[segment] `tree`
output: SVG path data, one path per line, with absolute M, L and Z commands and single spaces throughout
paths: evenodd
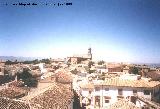
M 19 63 L 16 59 L 14 62 L 9 60 L 8 59 L 5 63 L 5 65 L 19 64 L 17 63 Z
M 31 61 L 25 61 L 21 63 L 25 64 L 31 64 L 33 62 Z
M 36 78 L 27 78 L 29 79 L 25 79 L 23 80 L 25 85 L 27 85 L 29 87 L 37 87 L 38 81 Z
M 92 61 L 91 61 L 88 63 L 88 66 L 90 69 L 93 64 L 94 66 L 94 62 Z
M 105 63 L 106 62 L 102 60 L 98 62 L 98 65 L 101 65 Z
M 78 73 L 77 69 L 75 69 L 70 72 L 73 74 L 77 74 Z
M 139 72 L 138 68 L 134 66 L 134 67 L 131 68 L 131 72 L 134 74 L 140 74 L 137 72 Z
M 49 59 L 43 59 L 39 61 L 46 64 L 50 64 L 51 63 Z
M 88 72 L 90 74 L 95 72 L 95 70 L 93 70 L 89 69 Z
M 29 74 L 29 69 L 24 68 L 22 73 L 18 73 L 17 77 L 18 75 L 18 79 L 22 79 L 23 80 L 28 78 L 32 78 L 32 74 L 30 72 Z
M 21 78 L 25 85 L 27 85 L 29 87 L 36 87 L 38 83 L 38 80 L 28 71 L 30 70 L 25 68 L 24 67 L 23 72 L 19 73 L 17 73 L 17 77 L 19 81 Z
M 8 60 L 5 62 L 5 65 L 11 65 L 12 63 L 12 61 Z
M 26 64 L 37 64 L 41 62 L 37 59 L 33 60 L 29 60 L 31 61 L 27 60 L 21 63 Z
M 35 64 L 41 63 L 37 60 L 39 59 L 36 59 L 32 61 L 34 65 Z

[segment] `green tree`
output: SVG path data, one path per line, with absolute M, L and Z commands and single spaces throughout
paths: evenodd
M 25 62 L 21 62 L 24 64 L 32 64 L 32 61 L 23 61 Z
M 92 61 L 91 61 L 88 63 L 88 66 L 90 69 L 93 64 L 94 66 L 94 62 Z
M 38 83 L 38 80 L 30 73 L 29 69 L 24 68 L 23 71 L 24 72 L 18 73 L 17 74 L 18 81 L 19 79 L 23 79 L 22 80 L 26 86 L 27 85 L 29 87 L 36 87 Z
M 25 79 L 23 80 L 25 85 L 27 85 L 29 87 L 37 87 L 38 81 L 36 78 L 27 78 L 29 79 Z
M 8 59 L 5 63 L 5 65 L 11 65 L 13 62 L 9 60 Z
M 106 62 L 102 60 L 98 62 L 98 65 L 101 65 L 105 63 Z
M 29 71 L 29 69 L 24 68 L 22 73 L 18 73 L 17 77 L 18 75 L 18 79 L 22 79 L 23 80 L 28 78 L 32 78 L 32 75 Z
M 95 72 L 95 70 L 93 70 L 89 69 L 88 72 L 90 74 Z
M 139 72 L 138 68 L 134 66 L 134 67 L 131 68 L 131 72 L 134 74 L 140 74 L 137 72 Z
M 17 60 L 13 61 L 8 60 L 5 62 L 5 66 L 6 65 L 18 64 L 19 62 Z
M 46 64 L 50 64 L 51 63 L 49 59 L 43 59 L 39 61 Z
M 75 69 L 70 72 L 73 74 L 77 74 L 78 73 L 77 69 Z
M 36 59 L 32 61 L 33 64 L 37 64 L 41 62 L 38 61 L 38 59 Z

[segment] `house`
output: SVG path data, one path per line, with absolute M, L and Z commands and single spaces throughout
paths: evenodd
M 1 106 L 0 104 L 0 109 L 32 109 L 28 103 L 24 101 L 19 100 L 11 99 L 4 97 L 0 97 L 0 102 Z
M 62 71 L 64 70 L 59 70 L 55 73 L 54 78 L 55 76 L 55 81 L 60 83 L 67 84 L 72 84 L 73 78 L 72 79 L 72 74 L 70 72 Z
M 110 105 L 109 105 L 107 109 L 118 109 L 116 108 L 123 109 L 142 109 L 138 107 L 135 105 L 135 104 L 127 100 L 123 99 L 122 99 L 120 100 L 119 100 L 116 102 Z
M 70 89 L 68 85 L 59 83 L 56 83 L 51 86 L 53 87 L 49 87 L 49 89 L 42 93 L 34 96 L 32 99 L 32 97 L 28 97 L 31 99 L 11 99 L 6 97 L 0 97 L 0 109 L 73 109 L 73 93 Z M 10 92 L 9 90 L 8 93 Z M 8 92 L 3 92 L 6 93 Z M 14 95 L 16 94 L 11 94 Z
M 58 63 L 64 63 L 65 61 L 65 59 L 57 58 L 59 59 L 51 59 L 51 62 Z
M 80 93 L 79 91 L 80 95 L 80 100 L 81 106 L 85 104 L 87 106 L 92 105 L 90 104 L 94 102 L 90 100 L 92 100 L 92 95 L 94 88 L 94 84 L 91 82 L 84 82 L 80 84 Z
M 148 72 L 150 71 L 150 68 L 148 67 L 142 67 L 142 70 L 147 73 Z
M 146 76 L 152 78 L 154 80 L 160 80 L 160 71 L 150 71 L 146 73 Z
M 97 72 L 102 74 L 103 73 L 109 72 L 107 71 L 109 70 L 105 67 L 107 66 L 100 65 L 96 66 L 96 68 Z
M 22 88 L 18 87 L 10 87 L 0 90 L 0 97 L 5 97 L 13 99 L 16 98 L 20 98 L 26 95 L 27 93 L 27 91 Z
M 30 100 L 30 104 L 32 108 L 33 107 L 37 109 L 37 108 L 40 109 L 73 109 L 73 96 L 74 96 L 72 91 L 70 90 L 69 85 L 64 84 L 60 83 L 56 83 L 51 85 L 53 86 L 49 88 L 49 89 L 42 93 L 36 96 Z
M 29 92 L 28 96 L 23 97 L 23 100 L 28 101 L 29 101 L 31 107 L 37 109 L 73 109 L 74 94 L 73 93 L 71 83 L 72 83 L 72 79 L 71 75 L 66 72 L 65 72 L 58 70 L 55 74 L 46 78 L 40 80 L 38 85 L 36 89 L 33 89 L 33 90 Z
M 150 68 L 146 66 L 142 66 L 140 67 L 141 71 L 138 73 L 140 73 L 142 77 L 147 77 L 147 73 L 150 72 Z
M 87 60 L 90 61 L 88 60 L 92 60 L 92 57 L 91 48 L 88 49 L 88 54 L 79 55 L 75 55 L 71 57 L 68 57 L 67 61 L 72 64 L 78 64 Z
M 123 67 L 123 72 L 127 74 L 131 73 L 130 69 L 127 65 L 124 69 Z
M 160 82 L 156 81 L 148 81 L 143 79 L 139 79 L 135 80 L 134 78 L 133 80 L 118 78 L 110 78 L 112 79 L 107 79 L 104 81 L 99 81 L 87 83 L 86 85 L 81 85 L 81 93 L 82 99 L 86 97 L 90 101 L 92 101 L 87 105 L 91 105 L 93 109 L 94 108 L 97 107 L 101 108 L 105 108 L 112 104 L 121 99 L 127 99 L 132 102 L 138 107 L 142 107 L 146 105 L 145 103 L 136 98 L 135 97 L 135 96 L 142 97 L 150 101 L 152 100 L 157 102 L 160 98 Z
M 108 72 L 121 72 L 122 70 L 121 65 L 117 64 L 110 64 L 106 65 L 106 66 L 108 70 Z

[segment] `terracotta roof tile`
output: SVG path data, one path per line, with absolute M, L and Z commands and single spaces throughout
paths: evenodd
M 61 71 L 58 71 L 55 76 L 56 76 L 56 77 L 58 81 L 58 82 L 67 83 L 71 83 L 73 81 L 72 77 L 69 73 Z
M 16 98 L 22 96 L 26 95 L 25 94 L 25 90 L 21 88 L 17 87 L 11 87 L 4 89 L 0 90 L 0 97 L 5 97 L 12 98 Z
M 133 103 L 123 99 L 119 100 L 115 103 L 111 105 L 108 106 L 107 109 L 141 109 L 137 107 L 135 107 L 137 106 Z
M 127 87 L 131 87 L 146 88 L 150 88 L 154 87 L 158 85 L 160 85 L 160 82 L 156 81 L 152 81 L 148 82 L 144 80 L 126 80 L 115 78 L 111 78 L 113 79 L 107 79 L 103 82 L 97 83 L 94 84 L 96 85 L 100 85 L 115 86 Z
M 40 109 L 57 109 L 58 107 L 62 109 L 65 109 L 71 101 L 72 97 L 73 99 L 73 94 L 69 87 L 69 85 L 58 83 L 56 83 L 52 88 L 46 91 L 40 95 L 37 96 L 32 99 L 31 99 L 30 103 L 31 101 L 31 105 L 37 109 L 37 108 Z
M 12 99 L 4 98 L 0 97 L 0 109 L 30 109 L 29 105 L 27 103 L 13 100 Z

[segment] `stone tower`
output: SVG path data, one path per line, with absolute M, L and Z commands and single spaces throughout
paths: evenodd
M 88 48 L 88 58 L 89 56 L 92 61 L 92 57 L 91 48 Z

